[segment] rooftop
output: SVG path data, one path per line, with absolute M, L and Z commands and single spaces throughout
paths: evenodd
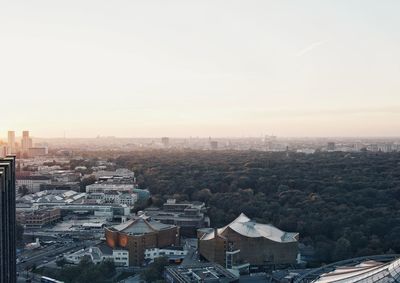
M 366 261 L 359 264 L 355 266 L 347 266 L 337 267 L 334 271 L 327 273 L 323 274 L 317 279 L 312 282 L 319 283 L 342 282 L 377 282 L 380 280 L 379 282 L 398 282 L 400 279 L 400 259 L 387 263 L 385 263 L 374 261 Z
M 157 221 L 149 221 L 145 219 L 141 218 L 136 218 L 138 219 L 133 219 L 126 222 L 125 223 L 114 226 L 113 229 L 122 232 L 133 235 L 139 235 L 144 234 L 151 233 L 175 227 L 174 225 L 170 225 L 161 223 Z
M 228 229 L 230 229 L 243 236 L 250 238 L 266 238 L 275 242 L 285 243 L 288 242 L 296 242 L 298 237 L 298 233 L 293 233 L 285 232 L 271 225 L 267 224 L 260 224 L 253 221 L 244 214 L 242 212 L 236 219 L 226 226 L 217 230 L 218 236 L 223 236 L 224 232 Z M 201 240 L 212 240 L 215 236 L 214 230 L 204 234 Z M 203 230 L 205 232 L 207 231 Z
M 203 282 L 237 282 L 238 278 L 218 264 L 208 263 L 200 263 L 196 264 L 184 266 L 170 267 L 166 268 L 168 273 L 175 277 L 176 282 L 182 283 Z

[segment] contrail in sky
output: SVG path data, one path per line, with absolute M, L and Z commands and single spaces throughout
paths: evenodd
M 311 44 L 299 51 L 296 55 L 296 56 L 300 57 L 310 52 L 316 48 L 328 42 L 330 40 L 321 40 L 323 41 L 318 41 Z

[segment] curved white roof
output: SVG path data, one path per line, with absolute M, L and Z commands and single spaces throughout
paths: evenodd
M 260 224 L 253 221 L 244 214 L 242 213 L 232 222 L 226 226 L 217 230 L 219 236 L 224 236 L 224 233 L 228 227 L 229 228 L 237 233 L 246 237 L 253 238 L 258 238 L 262 237 L 273 241 L 282 243 L 289 242 L 296 242 L 297 240 L 298 233 L 291 233 L 285 232 L 271 225 L 265 224 Z M 214 238 L 214 232 L 211 232 L 203 236 L 202 240 L 209 240 Z
M 355 266 L 343 267 L 337 267 L 334 271 L 321 275 L 318 279 L 312 282 L 318 283 L 343 282 L 349 283 L 354 282 L 360 283 L 377 282 L 400 282 L 400 258 L 390 263 L 384 263 L 372 261 L 367 261 Z

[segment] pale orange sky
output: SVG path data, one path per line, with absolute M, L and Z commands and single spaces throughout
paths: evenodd
M 398 136 L 400 125 L 400 34 L 399 1 L 338 0 L 290 1 L 281 0 L 239 1 L 226 0 L 180 1 L 128 1 L 82 0 L 62 1 L 42 0 L 28 1 L 14 0 L 2 2 L 0 12 L 0 136 L 4 136 L 9 129 L 20 131 L 27 128 L 37 137 L 59 137 L 66 133 L 67 137 L 89 137 L 110 135 L 128 137 L 163 136 L 256 136 L 272 133 L 279 136 Z

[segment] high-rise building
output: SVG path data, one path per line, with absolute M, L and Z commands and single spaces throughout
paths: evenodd
M 31 148 L 32 146 L 32 140 L 29 135 L 29 131 L 23 131 L 22 139 L 21 144 L 22 151 L 25 153 L 27 153 L 30 147 Z
M 15 183 L 15 157 L 10 156 L 0 159 L 0 283 L 16 283 L 16 233 L 15 194 L 16 190 Z
M 167 137 L 163 137 L 162 136 L 161 141 L 164 147 L 168 147 L 170 142 L 169 138 Z
M 7 153 L 10 154 L 14 154 L 16 153 L 15 146 L 15 132 L 13 131 L 8 131 L 8 136 Z

